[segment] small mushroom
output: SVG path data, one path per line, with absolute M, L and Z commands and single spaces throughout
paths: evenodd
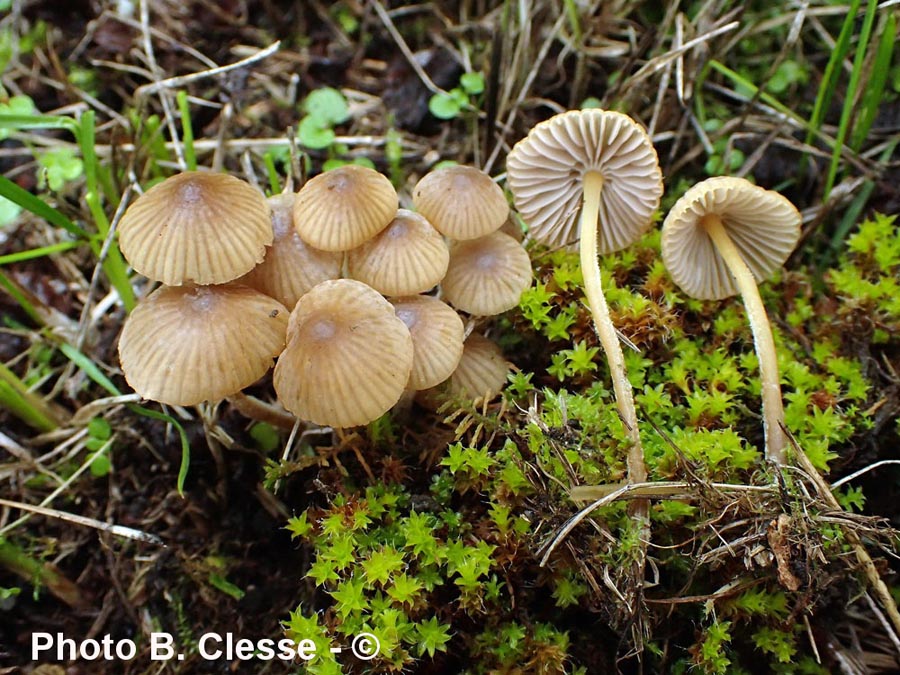
M 464 400 L 472 402 L 476 405 L 492 399 L 501 392 L 506 383 L 510 367 L 497 344 L 488 338 L 473 332 L 465 341 L 462 356 L 457 367 L 448 380 L 430 389 L 420 392 L 416 399 L 428 408 L 437 409 L 449 398 L 456 400 Z
M 140 274 L 170 286 L 192 283 L 201 285 L 227 283 L 248 272 L 263 259 L 266 247 L 272 243 L 273 235 L 268 206 L 262 194 L 246 182 L 225 174 L 193 171 L 174 175 L 149 189 L 129 206 L 118 225 L 119 244 L 125 258 Z
M 322 281 L 339 278 L 341 274 L 342 257 L 340 253 L 317 250 L 303 241 L 294 229 L 292 212 L 296 194 L 284 193 L 269 198 L 274 239 L 272 245 L 266 249 L 265 259 L 239 280 L 276 299 L 291 310 L 301 296 Z
M 343 427 L 363 425 L 380 417 L 398 401 L 406 386 L 413 364 L 413 344 L 408 328 L 395 314 L 393 306 L 373 289 L 358 281 L 342 279 L 323 282 L 301 297 L 291 314 L 287 332 L 287 346 L 279 358 L 274 373 L 274 387 L 283 406 L 302 419 L 321 425 Z
M 637 240 L 649 229 L 663 191 L 662 178 L 655 149 L 645 131 L 632 119 L 624 114 L 596 109 L 561 113 L 534 127 L 525 139 L 516 144 L 507 158 L 507 183 L 518 211 L 528 226 L 531 238 L 550 247 L 569 245 L 580 238 L 580 256 L 585 292 L 600 340 L 607 357 L 619 411 L 632 444 L 628 458 L 628 474 L 631 482 L 643 482 L 646 474 L 632 390 L 625 371 L 624 356 L 603 295 L 597 254 L 620 250 Z
M 387 227 L 396 214 L 399 204 L 396 192 L 388 179 L 373 169 L 357 165 L 345 165 L 318 175 L 305 183 L 298 193 L 294 205 L 294 225 L 301 238 L 313 247 L 325 251 L 346 251 L 358 247 Z
M 506 383 L 510 368 L 510 364 L 504 357 L 498 345 L 488 338 L 474 332 L 465 341 L 463 355 L 457 368 L 449 380 L 451 391 L 477 402 L 492 399 L 501 392 Z
M 445 299 L 458 309 L 474 315 L 486 316 L 499 314 L 516 306 L 525 290 L 529 287 L 532 277 L 531 260 L 523 247 L 510 236 L 501 232 L 494 232 L 482 238 L 456 242 L 451 246 L 449 267 L 441 285 Z
M 766 448 L 766 457 L 779 464 L 784 464 L 786 439 L 781 426 L 784 417 L 776 352 L 770 324 L 757 285 L 785 262 L 799 240 L 801 216 L 792 203 L 780 194 L 754 185 L 742 178 L 716 177 L 702 181 L 688 190 L 673 206 L 663 224 L 661 245 L 663 260 L 673 279 L 687 294 L 700 299 L 721 299 L 740 292 L 748 315 L 759 361 Z
M 443 238 L 423 216 L 405 209 L 400 209 L 389 225 L 372 239 L 347 254 L 347 269 L 350 277 L 365 283 L 384 295 L 391 296 L 410 295 L 425 292 L 437 285 L 445 275 L 449 260 L 449 250 Z
M 118 345 L 121 366 L 128 384 L 144 398 L 172 405 L 195 405 L 204 401 L 218 401 L 252 384 L 266 373 L 284 347 L 289 312 L 281 303 L 247 286 L 232 283 L 223 285 L 160 287 L 140 303 L 125 321 Z
M 449 306 L 435 297 L 417 295 L 392 299 L 391 303 L 394 307 L 397 317 L 401 319 L 409 330 L 412 338 L 414 351 L 413 365 L 407 388 L 411 390 L 422 390 L 435 386 L 450 377 L 458 365 L 463 352 L 464 338 L 464 325 L 458 314 Z
M 466 240 L 485 236 L 497 230 L 505 223 L 509 213 L 509 206 L 500 187 L 483 171 L 472 166 L 454 165 L 434 170 L 424 176 L 413 189 L 413 200 L 415 208 L 440 232 L 451 239 Z

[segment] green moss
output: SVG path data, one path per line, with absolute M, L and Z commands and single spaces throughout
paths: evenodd
M 624 635 L 635 619 L 621 599 L 633 593 L 642 535 L 626 499 L 608 503 L 570 531 L 542 568 L 537 565 L 547 546 L 578 508 L 568 497 L 571 485 L 616 486 L 625 480 L 628 443 L 611 390 L 608 371 L 581 294 L 577 257 L 568 251 L 534 251 L 535 283 L 522 297 L 520 307 L 495 323 L 496 337 L 521 369 L 510 376 L 504 402 L 467 415 L 451 440 L 440 440 L 432 458 L 404 485 L 346 485 L 346 495 L 291 519 L 288 529 L 314 551 L 306 578 L 319 589 L 314 603 L 299 607 L 287 625 L 290 636 L 338 641 L 364 629 L 383 641 L 382 653 L 365 672 L 380 672 L 462 653 L 469 673 L 506 672 L 539 662 L 547 673 L 577 672 L 596 665 L 579 663 L 578 643 L 593 639 L 599 625 Z M 652 580 L 645 588 L 646 668 L 672 672 L 741 673 L 761 668 L 796 673 L 824 673 L 809 654 L 799 617 L 813 610 L 829 585 L 854 575 L 844 526 L 823 518 L 801 474 L 786 471 L 774 488 L 732 492 L 712 485 L 772 486 L 774 475 L 764 460 L 757 359 L 741 300 L 695 301 L 681 294 L 660 264 L 658 232 L 625 252 L 600 258 L 613 320 L 627 345 L 625 358 L 638 409 L 650 480 L 688 483 L 685 493 L 651 500 Z M 897 345 L 900 323 L 896 300 L 900 238 L 890 219 L 878 218 L 863 224 L 823 289 L 801 269 L 762 284 L 762 294 L 774 320 L 787 426 L 815 466 L 824 471 L 851 452 L 872 428 L 878 383 L 858 344 Z M 415 453 L 401 425 L 368 440 L 379 453 Z M 835 492 L 845 510 L 862 510 L 866 497 L 857 486 Z M 335 661 L 308 668 L 312 672 L 339 672 Z M 673 596 L 703 599 L 670 606 Z M 673 628 L 657 635 L 657 619 Z M 420 509 L 422 491 L 427 491 L 429 508 Z

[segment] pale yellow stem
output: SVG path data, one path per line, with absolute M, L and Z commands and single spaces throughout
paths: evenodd
M 279 405 L 265 402 L 253 396 L 246 395 L 242 391 L 227 397 L 228 402 L 241 414 L 250 419 L 264 422 L 283 429 L 292 430 L 296 422 L 296 417 Z
M 711 214 L 703 217 L 701 223 L 731 272 L 743 299 L 754 339 L 760 370 L 762 402 L 766 450 L 766 457 L 777 464 L 784 464 L 785 457 L 786 438 L 781 426 L 784 416 L 776 352 L 771 327 L 753 275 L 729 236 L 719 216 Z
M 631 443 L 627 459 L 628 481 L 635 483 L 646 482 L 647 476 L 631 385 L 626 374 L 624 357 L 618 337 L 609 315 L 609 310 L 602 291 L 601 276 L 598 258 L 598 217 L 603 178 L 599 172 L 587 172 L 583 178 L 583 203 L 580 240 L 580 259 L 585 292 L 600 342 L 606 354 L 618 410 Z

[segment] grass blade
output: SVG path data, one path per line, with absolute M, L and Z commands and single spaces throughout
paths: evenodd
M 847 136 L 861 83 L 863 65 L 877 9 L 877 0 L 869 0 L 857 45 L 849 84 L 846 92 L 835 143 L 823 193 L 823 203 L 827 201 L 836 179 L 845 140 Z M 854 17 L 852 12 L 847 19 Z
M 851 0 L 850 6 L 848 10 L 838 38 L 829 58 L 816 98 L 810 120 L 810 130 L 806 140 L 807 145 L 811 144 L 815 132 L 821 128 L 825 113 L 829 106 L 836 90 L 840 72 L 840 66 L 849 51 L 851 38 L 856 16 L 862 0 Z
M 20 115 L 0 114 L 0 129 L 20 130 L 25 129 L 64 129 L 74 133 L 76 129 L 76 123 L 72 118 L 61 116 L 37 115 Z
M 190 465 L 190 444 L 183 426 L 174 418 L 164 413 L 135 405 L 126 406 L 134 412 L 148 418 L 163 421 L 175 427 L 180 437 L 182 457 L 177 483 L 178 492 L 183 495 L 183 489 Z M 86 374 L 89 378 L 102 387 L 113 396 L 119 396 L 123 395 L 117 388 L 92 360 L 69 344 L 63 343 L 58 346 L 62 353 Z
M 179 108 L 182 124 L 182 137 L 183 149 L 187 170 L 194 171 L 198 168 L 194 146 L 194 136 L 193 132 L 189 106 L 186 92 L 182 90 L 176 94 L 176 100 Z
M 264 163 L 266 168 L 270 191 L 271 196 L 280 193 L 280 180 L 272 153 L 267 151 L 263 156 Z
M 45 325 L 44 316 L 34 305 L 22 289 L 0 270 L 0 287 L 21 307 L 28 317 L 32 319 L 37 325 Z
M 846 210 L 842 219 L 835 231 L 830 242 L 830 248 L 820 264 L 820 269 L 826 269 L 836 258 L 844 243 L 851 229 L 857 224 L 865 206 L 875 187 L 875 182 L 867 179 L 858 190 L 853 200 Z M 882 165 L 888 162 L 893 155 L 895 150 L 900 143 L 900 137 L 895 136 L 886 146 L 879 159 Z
M 4 197 L 17 204 L 26 210 L 56 226 L 61 227 L 75 236 L 84 239 L 90 239 L 90 235 L 84 230 L 76 225 L 61 213 L 30 192 L 22 188 L 4 176 L 0 176 L 0 196 Z
M 46 403 L 41 397 L 31 392 L 25 384 L 10 370 L 0 362 L 0 406 L 5 408 L 28 425 L 42 432 L 50 431 L 61 426 L 63 422 Z
M 849 145 L 856 153 L 860 150 L 875 120 L 885 89 L 897 36 L 897 18 L 895 14 L 888 12 L 871 67 L 871 74 L 864 91 Z
M 21 262 L 62 252 L 76 248 L 84 244 L 84 242 L 76 241 L 68 241 L 28 250 L 0 256 L 0 266 Z
M 783 104 L 772 95 L 762 90 L 746 78 L 716 60 L 712 59 L 708 62 L 709 66 L 730 80 L 737 86 L 745 88 L 767 105 L 786 117 L 794 121 L 803 128 L 814 135 L 819 136 L 826 145 L 832 146 L 833 141 L 819 131 L 814 131 L 809 122 L 796 112 Z
M 114 396 L 121 396 L 122 394 L 113 383 L 100 369 L 91 359 L 67 343 L 59 343 L 59 350 L 92 380 L 103 388 L 109 393 Z
M 99 162 L 95 150 L 95 115 L 93 111 L 87 111 L 82 116 L 77 135 L 82 152 L 84 165 L 86 188 L 84 199 L 92 214 L 101 240 L 105 240 L 109 236 L 110 224 L 101 204 L 98 171 Z M 130 312 L 136 304 L 136 299 L 128 277 L 127 266 L 117 245 L 110 245 L 102 262 L 103 268 L 111 285 L 115 288 L 124 305 L 126 312 Z M 98 243 L 93 246 L 96 255 L 100 258 L 101 250 Z
M 57 570 L 52 564 L 39 561 L 35 559 L 26 552 L 5 539 L 0 538 L 0 567 L 7 569 L 31 583 L 36 587 L 45 587 L 56 597 L 71 607 L 78 609 L 83 609 L 89 606 L 89 602 L 78 586 Z

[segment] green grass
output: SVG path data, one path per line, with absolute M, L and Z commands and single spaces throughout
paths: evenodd
M 26 384 L 4 365 L 0 362 L 0 407 L 4 408 L 34 429 L 40 432 L 52 431 L 66 422 L 38 395 L 32 392 Z
M 128 275 L 128 268 L 117 246 L 104 246 L 104 242 L 110 235 L 110 225 L 101 196 L 100 176 L 106 171 L 100 164 L 95 151 L 95 113 L 89 110 L 82 115 L 80 120 L 62 116 L 36 115 L 0 115 L 0 129 L 24 130 L 35 129 L 53 129 L 69 131 L 74 137 L 81 151 L 84 168 L 85 184 L 84 199 L 91 213 L 96 231 L 93 235 L 38 197 L 21 188 L 5 177 L 0 176 L 0 196 L 4 197 L 28 211 L 88 243 L 110 282 L 119 295 L 126 310 L 130 312 L 134 308 L 136 300 Z
M 836 180 L 843 151 L 843 145 L 850 132 L 851 122 L 861 91 L 866 91 L 862 98 L 865 102 L 857 119 L 854 135 L 860 146 L 865 138 L 872 123 L 883 92 L 887 69 L 893 48 L 893 38 L 887 30 L 882 33 L 882 38 L 890 37 L 892 43 L 886 48 L 878 47 L 878 57 L 883 59 L 886 55 L 888 61 L 880 63 L 884 70 L 880 87 L 871 81 L 866 81 L 863 76 L 863 68 L 870 42 L 877 4 L 877 0 L 869 0 L 858 40 L 849 82 L 845 95 L 835 144 L 832 150 L 832 157 L 827 174 L 822 200 L 827 201 Z M 844 24 L 856 21 L 856 9 L 852 7 Z M 875 62 L 872 72 L 876 74 L 879 63 Z M 851 143 L 851 150 L 858 150 L 859 147 L 854 148 Z M 896 22 L 894 21 L 894 34 L 896 33 Z M 855 0 L 857 7 L 859 2 Z

